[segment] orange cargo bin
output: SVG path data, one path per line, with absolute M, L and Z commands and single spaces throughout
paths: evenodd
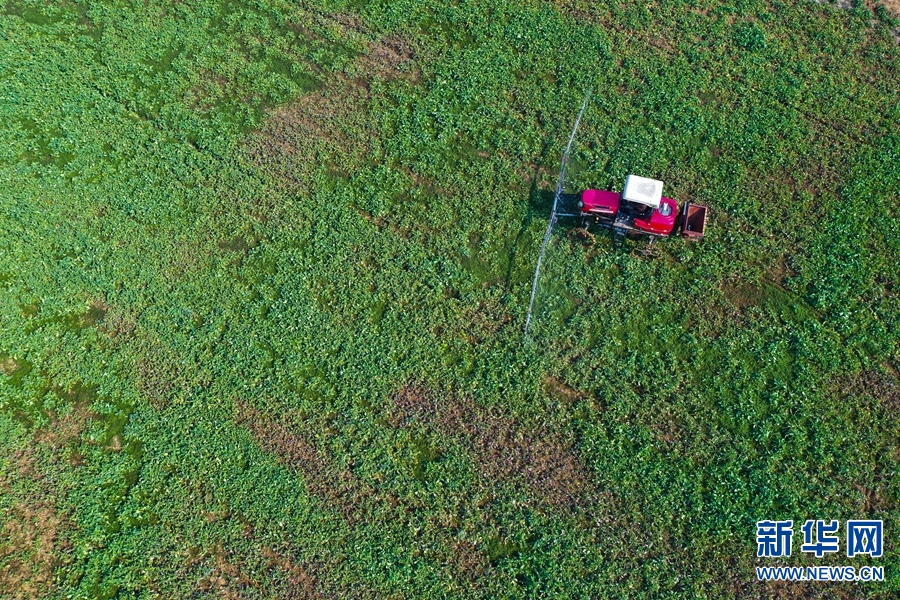
M 682 235 L 690 239 L 699 239 L 704 236 L 707 216 L 707 207 L 686 202 L 684 206 L 682 228 Z

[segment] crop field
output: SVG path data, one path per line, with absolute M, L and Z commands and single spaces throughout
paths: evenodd
M 897 3 L 755 0 L 560 1 L 285 0 L 7 0 L 0 13 L 0 598 L 897 598 L 900 585 L 900 9 Z M 533 275 L 565 143 L 586 91 L 593 90 L 572 150 L 566 189 L 620 189 L 629 172 L 664 180 L 666 196 L 711 207 L 706 239 L 613 242 L 609 234 L 560 220 L 545 254 L 531 330 L 523 334 Z M 813 556 L 799 552 L 799 526 L 805 519 L 882 519 L 885 532 L 884 557 Z M 757 582 L 756 565 L 883 565 L 884 583 Z M 790 559 L 757 559 L 756 521 L 793 518 L 796 546 Z

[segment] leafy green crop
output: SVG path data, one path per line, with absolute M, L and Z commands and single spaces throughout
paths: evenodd
M 473 0 L 442 5 L 417 1 L 10 1 L 0 11 L 0 531 L 0 596 L 62 598 L 226 597 L 713 598 L 776 595 L 755 577 L 756 520 L 883 518 L 888 543 L 884 559 L 810 558 L 797 551 L 788 564 L 883 564 L 887 582 L 790 589 L 786 594 L 890 598 L 897 594 L 898 466 L 900 362 L 896 206 L 900 196 L 900 52 L 888 12 L 775 1 L 618 3 Z M 533 270 L 549 210 L 562 147 L 586 89 L 595 90 L 573 150 L 568 189 L 619 189 L 629 172 L 663 179 L 667 196 L 710 206 L 709 235 L 697 244 L 676 238 L 615 248 L 607 234 L 560 222 L 545 258 L 532 337 L 521 335 Z

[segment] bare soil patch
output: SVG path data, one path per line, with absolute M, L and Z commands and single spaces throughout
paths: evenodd
M 111 309 L 106 314 L 100 326 L 101 331 L 113 339 L 124 339 L 130 337 L 133 333 L 136 327 L 136 323 L 119 310 Z
M 893 366 L 886 363 L 883 368 L 864 370 L 854 375 L 838 377 L 832 380 L 831 387 L 836 394 L 841 397 L 856 396 L 864 396 L 872 398 L 880 402 L 893 414 L 900 414 L 900 381 Z
M 72 407 L 72 411 L 62 417 L 55 413 L 50 414 L 51 422 L 49 427 L 35 432 L 35 442 L 42 444 L 47 444 L 55 448 L 61 448 L 74 442 L 78 442 L 82 433 L 88 426 L 91 420 L 101 417 L 89 410 L 87 401 L 78 400 Z
M 878 5 L 883 5 L 892 16 L 900 18 L 900 0 L 878 0 L 874 2 L 870 0 L 866 3 L 871 9 Z
M 384 79 L 404 78 L 413 81 L 418 80 L 421 74 L 414 66 L 415 55 L 411 45 L 407 40 L 397 36 L 388 36 L 371 45 L 367 54 L 362 55 L 359 60 L 359 64 L 368 76 L 376 75 Z
M 23 366 L 23 363 L 21 363 L 14 358 L 8 357 L 1 361 L 0 362 L 0 370 L 4 375 L 11 376 L 15 375 Z
M 301 98 L 293 104 L 276 109 L 270 113 L 263 127 L 249 139 L 248 149 L 253 160 L 265 171 L 272 175 L 289 192 L 309 190 L 309 181 L 321 165 L 343 174 L 343 169 L 337 165 L 353 164 L 369 154 L 374 135 L 361 135 L 370 127 L 365 121 L 369 90 L 346 79 L 337 78 L 324 88 Z
M 240 557 L 233 557 L 231 553 L 225 550 L 222 544 L 217 544 L 210 554 L 214 566 L 205 577 L 201 578 L 197 585 L 197 589 L 201 592 L 215 591 L 219 597 L 228 600 L 238 600 L 246 597 L 245 591 L 254 589 L 262 590 L 263 586 L 257 581 L 247 575 L 240 565 Z
M 291 549 L 283 545 L 271 546 L 256 535 L 257 526 L 243 515 L 230 512 L 221 518 L 237 518 L 242 525 L 245 541 L 250 542 L 250 550 L 245 544 L 238 550 L 221 541 L 205 548 L 191 544 L 189 539 L 179 538 L 184 549 L 181 555 L 181 565 L 177 572 L 177 579 L 193 579 L 196 591 L 205 597 L 211 595 L 223 598 L 277 598 L 285 600 L 316 600 L 324 598 L 341 598 L 349 596 L 345 594 L 325 592 L 320 581 L 323 564 L 316 562 L 299 562 L 291 556 Z M 160 588 L 152 585 L 152 590 L 158 593 Z
M 95 326 L 102 321 L 110 308 L 102 300 L 96 299 L 89 304 L 87 311 L 79 316 L 79 324 L 83 327 Z
M 66 529 L 65 519 L 52 503 L 53 493 L 48 483 L 37 470 L 35 457 L 33 451 L 20 451 L 12 457 L 12 463 L 16 466 L 17 477 L 37 484 L 40 494 L 24 496 L 13 489 L 13 482 L 5 477 L 0 475 L 0 493 L 9 494 L 16 498 L 15 504 L 0 521 L 0 597 L 18 600 L 44 598 L 52 590 L 54 571 L 60 563 L 59 556 L 69 547 L 62 534 Z
M 536 504 L 560 508 L 571 508 L 587 504 L 594 494 L 587 470 L 576 455 L 573 449 L 554 432 L 546 428 L 525 426 L 503 410 L 479 408 L 471 400 L 452 396 L 439 398 L 419 387 L 410 385 L 397 392 L 394 398 L 394 422 L 401 425 L 417 421 L 435 428 L 444 434 L 457 439 L 469 449 L 482 477 L 488 482 L 503 480 L 524 491 Z
M 262 554 L 269 562 L 269 566 L 278 570 L 288 578 L 285 593 L 282 597 L 286 600 L 313 600 L 325 597 L 318 590 L 316 580 L 310 572 L 308 568 L 298 564 L 289 557 L 270 548 L 262 548 Z
M 542 381 L 542 386 L 546 394 L 552 398 L 562 402 L 568 405 L 573 405 L 584 397 L 584 394 L 570 386 L 556 377 L 547 374 Z
M 375 79 L 387 80 L 400 79 L 411 82 L 417 81 L 421 74 L 415 66 L 415 54 L 410 43 L 401 37 L 389 36 L 370 44 L 368 50 L 357 59 L 359 77 L 328 73 L 325 86 L 288 105 L 272 110 L 261 129 L 250 138 L 247 147 L 254 161 L 291 192 L 309 190 L 308 181 L 323 165 L 331 176 L 346 178 L 348 166 L 365 162 L 377 149 L 374 145 L 380 137 L 376 131 L 378 124 L 370 121 L 368 107 L 370 96 L 369 88 Z M 351 16 L 335 19 L 348 30 L 362 27 Z
M 148 347 L 144 352 L 144 357 L 138 361 L 137 380 L 138 387 L 144 396 L 155 408 L 160 408 L 170 401 L 182 382 L 181 372 L 184 367 L 180 366 L 174 352 L 161 342 L 150 342 Z
M 765 293 L 761 286 L 753 282 L 743 281 L 727 283 L 723 288 L 723 292 L 728 300 L 738 309 L 742 309 L 758 305 L 764 301 L 765 297 Z
M 460 581 L 467 582 L 476 581 L 487 574 L 491 566 L 487 556 L 475 544 L 465 541 L 456 541 L 451 543 L 451 550 L 448 557 L 448 562 L 452 571 Z
M 38 501 L 32 504 L 19 502 L 10 512 L 0 534 L 0 576 L 0 594 L 5 598 L 20 599 L 44 597 L 52 586 L 54 569 L 56 565 L 55 551 L 59 536 L 61 520 L 54 510 L 44 503 Z
M 327 455 L 321 452 L 310 442 L 284 425 L 274 421 L 249 405 L 238 403 L 235 422 L 248 430 L 263 449 L 275 455 L 280 462 L 299 473 L 303 478 L 310 493 L 322 499 L 325 504 L 336 508 L 346 521 L 354 523 L 364 518 L 368 512 L 368 503 L 372 500 L 373 490 L 368 484 L 360 480 L 351 472 L 345 469 L 335 469 Z
M 300 432 L 268 417 L 249 405 L 239 402 L 236 406 L 235 422 L 249 431 L 260 446 L 277 457 L 279 461 L 299 474 L 304 480 L 310 493 L 319 498 L 328 506 L 334 507 L 349 525 L 371 525 L 376 522 L 403 522 L 422 507 L 401 499 L 391 493 L 377 490 L 347 469 L 338 467 L 327 453 L 318 448 Z M 477 586 L 477 581 L 489 572 L 490 564 L 484 552 L 475 544 L 460 541 L 454 536 L 455 527 L 451 524 L 443 524 L 440 533 L 442 562 L 455 580 L 466 586 Z M 278 556 L 264 550 L 264 555 L 288 576 L 298 581 L 297 598 L 317 598 L 319 594 L 331 589 L 327 583 L 316 584 L 315 581 L 328 579 L 321 566 L 294 565 L 282 555 Z M 330 591 L 326 596 L 347 597 L 351 592 L 335 588 L 333 595 Z

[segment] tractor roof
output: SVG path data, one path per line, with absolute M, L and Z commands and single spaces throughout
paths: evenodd
M 642 177 L 634 175 L 628 175 L 626 179 L 625 187 L 622 195 L 624 200 L 637 203 L 643 204 L 654 208 L 658 208 L 661 202 L 663 185 L 662 181 Z

